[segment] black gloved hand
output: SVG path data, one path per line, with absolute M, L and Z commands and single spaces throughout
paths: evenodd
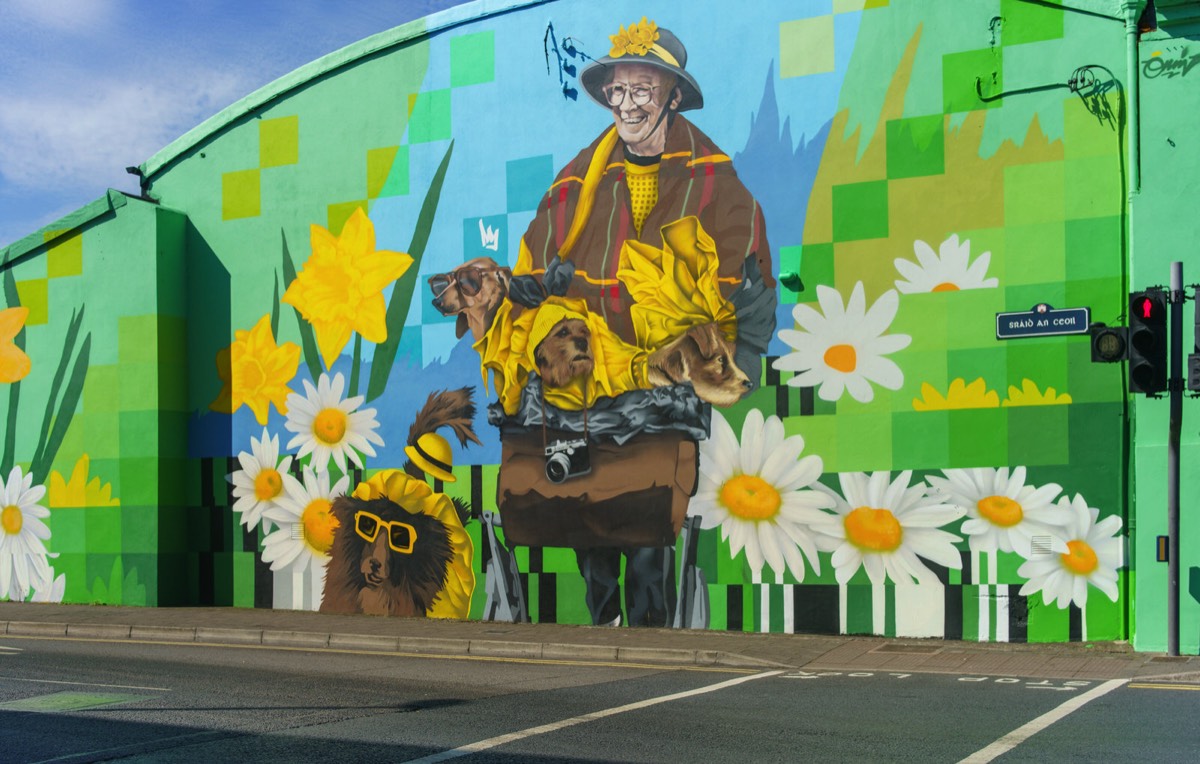
M 522 275 L 512 277 L 508 290 L 510 299 L 523 307 L 532 309 L 538 307 L 545 300 L 546 296 L 544 289 L 533 275 Z
M 548 295 L 557 296 L 565 296 L 575 275 L 575 267 L 573 263 L 556 256 L 547 267 L 543 280 L 543 287 Z

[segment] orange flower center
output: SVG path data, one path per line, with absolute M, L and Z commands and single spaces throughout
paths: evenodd
M 1013 527 L 1023 520 L 1023 510 L 1019 503 L 1005 496 L 992 495 L 977 501 L 977 507 L 981 516 L 995 525 L 1002 527 Z
M 943 282 L 933 287 L 931 291 L 936 292 L 959 291 L 960 289 L 957 285 L 951 282 Z
M 903 528 L 890 510 L 872 508 L 864 506 L 853 510 L 844 517 L 844 526 L 848 540 L 862 550 L 877 552 L 892 552 L 902 544 Z
M 239 390 L 244 391 L 243 395 L 252 395 L 262 389 L 267 381 L 267 375 L 259 359 L 251 356 L 243 356 L 235 371 L 235 383 Z
M 314 419 L 313 432 L 316 437 L 327 445 L 335 445 L 341 442 L 345 435 L 348 424 L 347 414 L 336 408 L 328 408 L 320 411 Z
M 0 512 L 0 528 L 3 528 L 5 533 L 13 535 L 17 534 L 21 531 L 23 524 L 23 516 L 18 506 L 8 505 L 3 508 Z
M 719 493 L 720 501 L 731 514 L 746 520 L 766 520 L 776 515 L 781 507 L 781 498 L 777 488 L 756 475 L 738 475 L 726 481 L 722 486 Z
M 846 344 L 840 344 L 829 347 L 825 352 L 823 358 L 824 362 L 830 367 L 844 373 L 849 373 L 855 370 L 857 361 L 856 352 L 853 346 Z
M 1099 562 L 1095 551 L 1085 542 L 1081 540 L 1068 541 L 1068 552 L 1060 555 L 1064 567 L 1077 575 L 1088 575 L 1097 569 Z
M 254 484 L 255 495 L 258 500 L 262 501 L 274 498 L 281 493 L 283 485 L 281 476 L 277 470 L 270 468 L 266 468 L 261 471 L 255 479 Z
M 311 501 L 302 512 L 301 519 L 305 543 L 320 554 L 327 554 L 332 546 L 334 531 L 339 524 L 331 509 L 331 502 L 322 498 L 318 498 Z

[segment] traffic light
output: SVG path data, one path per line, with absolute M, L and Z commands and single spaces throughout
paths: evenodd
M 1129 377 L 1130 391 L 1135 393 L 1154 394 L 1164 392 L 1167 388 L 1167 295 L 1162 289 L 1152 288 L 1144 291 L 1131 293 L 1129 302 L 1128 325 L 1129 363 Z
M 1116 363 L 1128 359 L 1128 329 L 1122 326 L 1112 327 L 1097 323 L 1090 326 L 1089 331 L 1091 342 L 1091 362 L 1096 363 Z

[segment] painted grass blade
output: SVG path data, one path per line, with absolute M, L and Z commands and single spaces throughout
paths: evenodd
M 43 420 L 32 462 L 41 463 L 45 451 L 55 408 L 59 398 L 59 393 L 69 365 L 75 349 L 75 345 L 82 322 L 84 307 L 76 313 L 74 311 L 67 331 L 61 356 L 50 387 Z
M 20 381 L 11 384 L 9 390 L 9 401 L 5 434 L 3 455 L 0 467 L 1 477 L 6 478 L 13 466 L 15 458 L 15 441 L 20 392 Z M 17 291 L 11 262 L 6 259 L 3 285 L 7 307 L 20 307 L 19 295 Z M 14 343 L 19 349 L 25 350 L 25 331 L 23 327 L 14 339 Z
M 34 477 L 35 484 L 45 483 L 48 477 L 48 472 L 67 432 L 80 400 L 89 365 L 91 338 L 90 332 L 85 336 L 75 362 L 47 443 L 40 460 L 31 465 L 31 473 Z
M 384 393 L 394 361 L 418 276 L 420 263 L 431 233 L 447 170 L 454 146 L 452 139 L 427 191 L 420 211 L 408 253 L 413 259 L 413 264 L 400 280 L 396 281 L 386 315 L 387 339 L 375 348 L 366 397 L 368 403 Z
M 303 317 L 298 309 L 293 306 L 294 311 L 299 328 L 304 359 L 314 383 L 318 382 L 321 372 L 321 363 L 312 327 Z M 290 286 L 297 276 L 296 270 L 290 253 L 285 234 L 281 228 L 283 271 L 285 285 Z

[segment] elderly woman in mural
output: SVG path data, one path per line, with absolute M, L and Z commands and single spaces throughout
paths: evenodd
M 621 624 L 620 584 L 621 556 L 625 555 L 625 622 L 637 625 L 666 625 L 674 594 L 672 567 L 674 544 L 697 480 L 697 440 L 708 438 L 710 405 L 730 406 L 758 385 L 763 353 L 774 329 L 775 293 L 762 210 L 735 174 L 729 157 L 680 113 L 703 107 L 702 89 L 686 68 L 688 53 L 675 35 L 644 18 L 613 36 L 609 55 L 589 63 L 580 78 L 591 98 L 610 111 L 614 122 L 559 172 L 523 238 L 507 292 L 486 332 L 475 334 L 485 373 L 491 373 L 500 400 L 490 411 L 491 422 L 501 427 L 504 448 L 498 495 L 509 543 L 575 547 L 594 624 Z

